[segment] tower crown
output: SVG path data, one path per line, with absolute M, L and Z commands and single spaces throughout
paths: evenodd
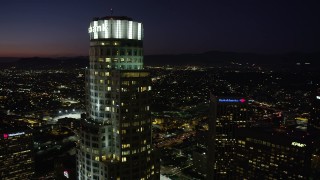
M 105 17 L 97 18 L 93 18 L 93 20 L 90 24 L 88 29 L 89 37 L 90 35 L 90 40 L 107 39 L 120 39 L 139 40 L 143 40 L 143 27 L 142 23 L 134 21 L 133 20 L 133 19 L 126 16 L 107 16 Z

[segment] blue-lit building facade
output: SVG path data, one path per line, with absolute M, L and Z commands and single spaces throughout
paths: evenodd
M 127 17 L 117 16 L 108 16 L 100 18 L 94 18 L 88 29 L 90 40 L 90 48 L 89 52 L 90 64 L 86 72 L 86 110 L 87 116 L 82 122 L 82 126 L 80 134 L 80 143 L 78 151 L 77 168 L 78 179 L 85 180 L 91 179 L 95 180 L 100 179 L 159 179 L 159 170 L 152 146 L 150 107 L 150 101 L 151 79 L 148 71 L 144 70 L 143 61 L 143 24 Z

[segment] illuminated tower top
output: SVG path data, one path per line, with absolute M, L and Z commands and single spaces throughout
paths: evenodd
M 152 148 L 152 131 L 150 112 L 150 101 L 151 79 L 149 76 L 149 72 L 144 70 L 143 63 L 143 28 L 142 23 L 134 21 L 130 18 L 125 16 L 108 16 L 100 18 L 94 18 L 91 22 L 88 29 L 90 39 L 89 60 L 89 66 L 86 70 L 86 106 L 87 118 L 82 120 L 81 139 L 78 154 L 78 179 L 88 180 L 97 179 L 145 179 L 143 180 L 159 179 L 159 169 Z
M 107 17 L 95 18 L 94 18 L 90 25 L 88 29 L 88 32 L 90 36 L 90 40 L 105 39 L 122 39 L 143 40 L 143 28 L 142 23 L 134 21 L 130 18 L 125 16 L 105 16 Z
M 132 71 L 143 70 L 143 27 L 142 23 L 134 21 L 130 18 L 125 16 L 106 16 L 99 18 L 93 18 L 93 20 L 90 24 L 88 29 L 90 40 L 90 51 L 89 49 L 90 66 L 87 73 L 87 90 L 89 90 L 87 93 L 88 98 L 87 99 L 88 106 L 87 107 L 87 111 L 91 119 L 100 122 L 110 121 L 115 110 L 111 108 L 114 105 L 117 109 L 119 104 L 115 104 L 115 98 L 111 95 L 120 93 L 119 80 L 113 79 L 113 75 L 117 73 L 112 70 L 128 70 Z M 113 105 L 109 103 L 113 101 Z

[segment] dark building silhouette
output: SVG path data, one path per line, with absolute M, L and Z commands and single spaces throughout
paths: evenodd
M 23 179 L 31 179 L 35 172 L 34 170 L 33 141 L 33 136 L 30 129 L 17 127 L 9 124 L 0 123 L 0 179 L 4 180 Z
M 202 175 L 206 175 L 207 173 L 207 149 L 200 146 L 196 146 L 195 150 L 192 152 L 192 156 L 193 166 L 194 170 Z
M 247 127 L 249 123 L 248 102 L 247 98 L 231 97 L 218 97 L 211 95 L 210 110 L 209 128 L 208 149 L 208 158 L 207 175 L 207 179 L 211 180 L 214 179 L 229 179 L 234 177 L 234 163 L 236 142 L 236 129 L 241 128 Z
M 76 164 L 74 156 L 65 156 L 61 157 L 55 158 L 54 163 L 54 175 L 55 179 L 59 180 L 76 179 L 75 164 Z
M 266 123 L 262 121 L 251 123 L 250 107 L 251 101 L 244 98 L 220 97 L 211 96 L 211 106 L 209 126 L 208 157 L 208 162 L 207 179 L 302 179 L 318 179 L 320 176 L 320 131 L 314 126 L 304 128 L 298 125 L 285 125 L 283 121 L 283 117 L 281 113 L 274 113 L 273 122 Z
M 253 127 L 251 128 L 247 128 L 237 129 L 237 146 L 235 150 L 236 154 L 234 159 L 236 176 L 239 179 L 315 179 L 319 178 L 319 158 L 320 142 L 319 138 L 320 133 L 315 131 L 311 133 L 306 131 L 302 131 L 294 128 L 279 128 Z

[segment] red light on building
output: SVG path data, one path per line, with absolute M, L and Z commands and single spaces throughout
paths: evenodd
M 8 138 L 8 134 L 3 134 L 4 139 L 7 139 Z
M 241 104 L 242 103 L 246 102 L 246 100 L 244 99 L 240 99 Z
M 69 172 L 68 171 L 64 171 L 64 176 L 67 178 L 69 178 Z

